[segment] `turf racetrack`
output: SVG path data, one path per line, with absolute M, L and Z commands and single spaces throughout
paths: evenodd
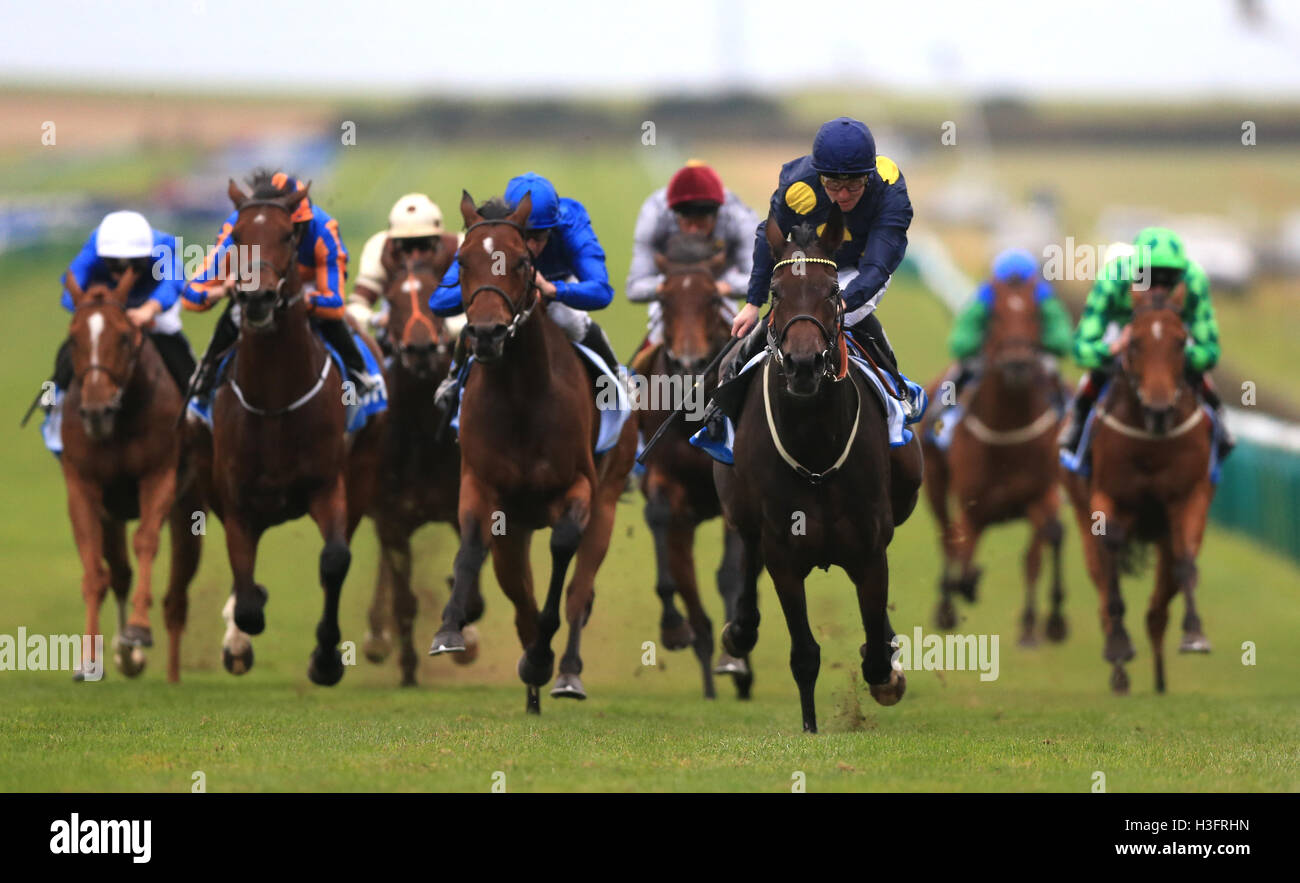
M 1000 635 L 1000 677 L 985 684 L 975 672 L 909 672 L 907 696 L 895 708 L 877 708 L 861 683 L 858 652 L 862 631 L 852 587 L 840 571 L 815 572 L 808 582 L 810 615 L 823 654 L 818 696 L 821 735 L 802 736 L 784 623 L 766 577 L 760 582 L 761 625 L 754 700 L 740 703 L 723 677 L 716 702 L 702 700 L 698 669 L 690 652 L 657 653 L 657 667 L 643 666 L 643 642 L 659 640 L 652 551 L 638 495 L 624 499 L 584 640 L 586 703 L 544 699 L 541 718 L 526 717 L 511 606 L 484 569 L 483 655 L 465 669 L 444 658 L 422 658 L 419 688 L 399 689 L 395 660 L 375 667 L 360 657 L 337 688 L 314 688 L 304 675 L 321 597 L 315 574 L 320 538 L 308 519 L 275 529 L 262 541 L 258 577 L 270 589 L 266 632 L 255 639 L 256 667 L 239 679 L 221 669 L 219 613 L 231 583 L 221 529 L 211 518 L 202 566 L 192 588 L 180 686 L 166 685 L 159 591 L 149 669 L 134 682 L 110 668 L 100 684 L 74 684 L 66 672 L 0 672 L 0 790 L 189 790 L 194 772 L 203 771 L 208 790 L 488 790 L 501 771 L 508 791 L 788 790 L 797 771 L 805 773 L 808 790 L 1088 790 L 1103 771 L 1108 790 L 1296 790 L 1300 785 L 1300 660 L 1300 569 L 1244 539 L 1212 527 L 1202 553 L 1199 604 L 1215 652 L 1208 656 L 1177 655 L 1179 601 L 1167 636 L 1169 695 L 1155 696 L 1143 618 L 1152 574 L 1126 581 L 1127 623 L 1138 651 L 1130 697 L 1109 696 L 1093 589 L 1084 576 L 1072 518 L 1066 524 L 1068 642 L 1026 651 L 1016 646 L 1023 525 L 998 528 L 987 537 L 978 556 L 986 571 L 978 606 L 964 606 L 959 632 Z M 54 282 L 78 243 L 13 252 L 0 259 L 10 330 L 0 354 L 0 408 L 5 432 L 0 519 L 0 633 L 76 633 L 84 626 L 79 566 L 69 531 L 61 473 L 34 431 L 15 427 L 67 326 Z M 619 301 L 600 317 L 625 357 L 640 338 L 642 314 L 621 295 L 634 214 L 655 177 L 633 158 L 555 150 L 504 152 L 374 150 L 346 155 L 320 202 L 337 215 L 354 255 L 397 194 L 424 186 L 444 208 L 452 227 L 461 185 L 481 199 L 500 189 L 518 161 L 554 178 L 560 190 L 586 201 L 607 250 Z M 930 626 L 938 568 L 934 529 L 923 503 L 891 545 L 891 618 L 899 633 Z M 948 317 L 915 283 L 900 277 L 890 291 L 881 315 L 908 374 L 925 381 L 941 368 Z M 435 630 L 455 547 L 450 530 L 436 526 L 417 535 L 418 650 L 422 655 Z M 377 563 L 373 529 L 362 524 L 340 611 L 344 638 L 360 645 Z M 699 533 L 698 561 L 715 633 L 722 625 L 721 603 L 712 583 L 721 537 L 716 522 Z M 205 344 L 214 316 L 185 318 L 196 348 Z M 534 569 L 549 567 L 544 536 L 534 543 Z M 1245 641 L 1255 642 L 1258 665 L 1241 664 Z M 759 205 L 765 194 L 753 187 L 743 194 Z M 209 229 L 183 232 L 209 240 Z

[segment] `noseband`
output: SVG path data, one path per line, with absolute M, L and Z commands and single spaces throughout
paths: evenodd
M 419 294 L 423 289 L 423 285 L 414 269 L 414 265 L 408 263 L 405 277 L 400 286 L 400 290 L 409 296 L 411 312 L 403 326 L 401 338 L 398 342 L 399 350 L 409 346 L 408 339 L 413 325 L 422 324 L 427 327 L 434 342 L 436 351 L 440 355 L 446 354 L 450 349 L 450 343 L 439 333 L 431 319 L 421 310 Z
M 840 290 L 837 280 L 826 300 L 836 300 L 836 320 L 834 329 L 828 329 L 817 317 L 805 313 L 796 315 L 787 320 L 777 334 L 774 324 L 769 320 L 766 336 L 766 348 L 778 368 L 784 369 L 784 359 L 781 348 L 791 327 L 801 321 L 812 322 L 819 330 L 826 346 L 821 352 L 826 376 L 835 381 L 843 379 L 834 365 L 832 354 L 837 347 L 837 341 L 844 328 L 844 305 L 839 296 Z M 773 265 L 773 284 L 770 291 L 774 306 L 770 316 L 775 319 L 775 302 L 781 297 L 774 286 L 776 271 L 784 266 L 814 263 L 838 267 L 834 260 L 823 258 L 802 257 L 782 260 Z
M 481 285 L 474 289 L 464 301 L 465 312 L 468 312 L 477 296 L 485 291 L 498 296 L 504 301 L 511 314 L 511 321 L 507 324 L 506 340 L 513 338 L 523 323 L 527 321 L 541 299 L 540 295 L 530 298 L 537 290 L 535 266 L 531 252 L 527 246 L 524 226 L 505 218 L 480 220 L 466 229 L 466 235 L 480 227 L 492 225 L 504 225 L 515 229 L 525 240 L 525 259 L 528 271 L 524 300 L 529 302 L 526 307 L 518 307 L 507 292 L 495 285 Z
M 299 235 L 295 225 L 288 264 L 282 269 L 265 260 L 260 259 L 251 266 L 258 269 L 257 277 L 260 279 L 262 267 L 268 268 L 278 280 L 275 290 L 275 298 L 272 306 L 273 312 L 279 312 L 295 304 L 304 297 L 301 286 L 289 296 L 285 297 L 284 291 L 288 277 L 293 265 L 298 244 Z M 283 205 L 276 201 L 268 199 L 255 199 L 244 202 L 237 211 L 241 214 L 247 209 L 254 207 L 274 207 L 292 216 L 291 212 Z M 236 288 L 236 299 L 246 299 L 252 292 Z
M 115 393 L 110 402 L 111 405 L 117 405 L 123 396 L 126 384 L 133 375 L 138 361 L 141 347 L 143 343 L 143 334 L 140 334 L 140 345 L 132 345 L 131 356 L 124 372 L 121 376 L 106 366 L 98 364 L 89 365 L 85 370 L 75 377 L 79 384 L 84 385 L 85 378 L 93 372 L 103 372 L 117 388 Z M 114 307 L 125 313 L 126 309 L 125 305 L 110 301 L 86 301 L 76 309 L 80 310 L 89 307 Z

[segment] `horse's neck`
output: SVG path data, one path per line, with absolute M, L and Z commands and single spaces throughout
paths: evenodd
M 235 366 L 235 378 L 244 390 L 255 389 L 260 392 L 257 403 L 259 407 L 270 408 L 283 407 L 299 397 L 314 383 L 322 368 L 320 358 L 326 358 L 323 345 L 316 341 L 309 322 L 303 314 L 290 311 L 287 315 L 277 318 L 274 330 L 261 333 L 241 332 L 237 345 L 238 356 Z
M 438 385 L 447 376 L 444 372 L 425 378 L 415 374 L 404 367 L 399 356 L 393 360 L 389 395 L 390 405 L 390 422 L 404 425 L 423 427 L 435 427 L 440 421 L 438 410 L 424 406 L 431 399 Z
M 1125 423 L 1141 427 L 1144 421 L 1142 404 L 1138 396 L 1138 379 L 1131 377 L 1121 368 L 1115 373 L 1101 404 L 1105 411 Z M 1174 408 L 1172 425 L 1176 425 L 1191 414 L 1194 409 L 1200 406 L 1196 392 L 1185 379 L 1180 379 L 1178 388 L 1180 393 Z
M 866 398 L 859 389 L 855 396 L 854 385 L 857 381 L 852 372 L 841 382 L 824 381 L 817 395 L 806 399 L 791 396 L 784 390 L 784 381 L 779 371 L 771 371 L 768 380 L 774 421 L 783 445 L 790 454 L 808 468 L 815 470 L 829 467 L 847 443 L 859 410 Z
M 506 351 L 498 361 L 482 366 L 489 382 L 502 394 L 512 394 L 519 396 L 513 400 L 521 402 L 549 395 L 553 385 L 553 372 L 551 344 L 548 340 L 547 327 L 549 320 L 544 313 L 545 305 L 539 302 L 533 315 L 520 326 L 516 336 L 505 344 Z
M 1035 379 L 1020 388 L 1006 383 L 995 367 L 990 354 L 985 357 L 984 375 L 972 393 L 968 409 L 992 428 L 1014 428 L 1036 419 L 1050 406 L 1049 391 L 1049 377 L 1041 368 L 1035 369 Z

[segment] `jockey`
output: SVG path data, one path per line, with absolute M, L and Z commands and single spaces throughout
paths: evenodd
M 633 251 L 627 282 L 627 298 L 634 303 L 648 302 L 648 333 L 633 362 L 637 361 L 663 342 L 661 307 L 655 297 L 662 289 L 664 278 L 656 269 L 655 254 L 663 250 L 670 237 L 677 232 L 711 238 L 727 258 L 726 270 L 718 280 L 719 311 L 729 326 L 734 321 L 736 310 L 727 297 L 745 297 L 752 267 L 752 232 L 758 223 L 757 215 L 727 188 L 712 168 L 694 159 L 674 174 L 666 187 L 655 191 L 643 203 L 636 223 Z
M 352 377 L 357 380 L 359 397 L 379 387 L 381 380 L 368 372 L 363 358 L 343 318 L 344 306 L 342 297 L 348 254 L 338 231 L 338 222 L 305 197 L 298 204 L 291 217 L 298 235 L 298 257 L 309 314 L 324 340 L 338 352 Z M 233 280 L 223 277 L 220 270 L 231 247 L 230 237 L 238 217 L 237 209 L 224 222 L 215 244 L 199 272 L 183 290 L 183 303 L 186 309 L 201 311 L 208 310 L 233 289 Z M 228 309 L 218 322 L 207 350 L 200 362 L 191 393 L 200 400 L 205 402 L 211 394 L 223 356 L 237 341 L 239 330 Z M 275 173 L 272 184 L 286 192 L 304 189 L 301 182 L 282 173 Z
M 784 164 L 769 208 L 785 237 L 795 227 L 806 223 L 819 227 L 827 221 L 833 203 L 844 213 L 845 241 L 834 254 L 845 311 L 844 323 L 859 344 L 869 349 L 878 365 L 893 377 L 909 420 L 918 417 L 922 406 L 915 400 L 915 391 L 899 376 L 896 358 L 874 312 L 905 252 L 913 210 L 902 173 L 889 157 L 877 156 L 873 137 L 865 124 L 844 116 L 823 124 L 814 139 L 813 152 Z M 723 424 L 716 416 L 719 409 L 733 416 L 739 411 L 741 384 L 733 383 L 743 366 L 766 345 L 765 330 L 758 321 L 760 310 L 767 300 L 775 261 L 766 239 L 766 220 L 757 225 L 746 304 L 733 322 L 733 336 L 745 338 L 720 367 L 719 387 L 713 398 L 718 407 L 709 418 L 709 437 L 718 440 Z
M 957 362 L 940 383 L 953 382 L 953 397 L 959 396 L 963 388 L 977 373 L 994 297 L 993 283 L 1013 283 L 1036 280 L 1035 297 L 1040 316 L 1040 344 L 1044 352 L 1063 357 L 1070 351 L 1072 340 L 1071 320 L 1063 305 L 1055 296 L 1051 286 L 1042 276 L 1038 263 L 1028 251 L 1021 249 L 1008 249 L 999 254 L 993 261 L 990 278 L 980 284 L 971 303 L 957 318 L 948 340 L 949 351 Z
M 388 284 L 387 272 L 383 264 L 383 253 L 389 242 L 398 256 L 422 252 L 433 253 L 440 245 L 438 238 L 444 233 L 442 210 L 426 194 L 410 193 L 401 197 L 390 210 L 388 228 L 373 235 L 367 240 L 362 250 L 358 275 L 352 294 L 348 297 L 347 313 L 364 326 L 383 327 L 387 312 L 374 310 L 381 298 Z
M 1084 310 L 1073 338 L 1073 353 L 1077 362 L 1090 372 L 1081 380 L 1068 421 L 1058 440 L 1063 450 L 1072 451 L 1078 446 L 1087 417 L 1105 383 L 1116 369 L 1116 356 L 1127 346 L 1132 312 L 1131 288 L 1133 278 L 1148 274 L 1150 285 L 1171 289 L 1182 283 L 1187 287 L 1181 316 L 1189 335 L 1186 351 L 1186 374 L 1194 387 L 1218 414 L 1221 433 L 1218 452 L 1221 460 L 1236 445 L 1222 419 L 1222 402 L 1206 374 L 1217 364 L 1220 354 L 1217 323 L 1210 297 L 1209 279 L 1202 267 L 1188 258 L 1181 238 L 1169 228 L 1151 227 L 1140 231 L 1134 241 L 1135 253 L 1112 260 L 1099 275 L 1086 300 Z M 1109 341 L 1107 333 L 1112 323 L 1123 329 L 1117 338 Z
M 118 211 L 106 215 L 68 267 L 82 290 L 97 282 L 115 286 L 129 267 L 135 268 L 136 280 L 127 297 L 127 318 L 137 327 L 146 329 L 169 373 L 183 392 L 194 369 L 194 355 L 182 331 L 180 297 L 185 278 L 181 251 L 173 234 L 153 229 L 141 214 L 131 211 Z M 46 400 L 46 411 L 50 411 L 70 385 L 73 375 L 70 341 L 64 340 L 56 357 L 53 379 L 56 394 Z M 64 287 L 61 298 L 64 309 L 74 311 L 72 295 Z M 66 282 L 66 272 L 59 281 Z
M 548 180 L 532 171 L 509 180 L 503 198 L 509 206 L 516 206 L 526 194 L 531 194 L 531 211 L 526 225 L 525 240 L 537 271 L 537 285 L 546 301 L 546 313 L 565 333 L 569 340 L 581 344 L 594 352 L 614 371 L 618 371 L 618 361 L 604 332 L 586 311 L 603 309 L 613 300 L 613 289 L 609 282 L 604 253 L 584 205 L 570 197 L 561 198 Z M 437 315 L 450 316 L 464 312 L 458 263 L 453 262 L 437 291 L 430 297 L 430 307 Z M 435 402 L 442 408 L 454 408 L 454 398 L 464 357 L 464 335 L 458 341 L 451 372 L 440 386 Z

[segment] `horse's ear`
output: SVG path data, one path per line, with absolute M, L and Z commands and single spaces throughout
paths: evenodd
M 525 226 L 531 212 L 532 205 L 531 192 L 525 194 L 509 217 L 510 221 L 521 226 Z
M 237 210 L 241 207 L 243 203 L 248 197 L 242 191 L 233 178 L 229 178 L 228 195 Z
M 781 230 L 775 213 L 770 213 L 766 223 L 766 237 L 772 256 L 776 260 L 780 260 L 784 253 L 786 241 L 785 237 Z
M 284 206 L 292 213 L 301 202 L 308 198 L 311 185 L 309 180 L 301 190 L 296 190 L 285 198 Z
M 74 307 L 79 306 L 85 296 L 85 293 L 78 283 L 74 273 L 70 270 L 66 273 L 65 280 L 65 286 L 72 298 Z
M 828 218 L 823 228 L 818 242 L 821 249 L 828 257 L 833 257 L 835 253 L 843 242 L 844 224 L 843 214 L 838 205 L 832 204 Z
M 128 296 L 137 279 L 137 274 L 134 266 L 129 266 L 122 274 L 117 285 L 113 290 L 109 298 L 115 302 L 124 305 L 127 301 Z
M 727 254 L 725 250 L 719 250 L 707 261 L 707 267 L 715 279 L 721 277 L 727 268 L 728 264 Z
M 656 252 L 654 255 L 654 261 L 656 268 L 661 275 L 666 275 L 671 265 L 671 263 L 663 252 Z
M 394 255 L 395 247 L 395 243 L 392 237 L 386 237 L 380 255 L 380 262 L 387 276 L 390 281 L 399 267 Z
M 469 227 L 483 219 L 477 210 L 473 199 L 467 190 L 463 190 L 460 208 L 465 225 Z
M 1178 283 L 1171 292 L 1168 300 L 1170 305 L 1175 312 L 1181 313 L 1184 306 L 1187 294 L 1187 288 L 1185 280 Z

